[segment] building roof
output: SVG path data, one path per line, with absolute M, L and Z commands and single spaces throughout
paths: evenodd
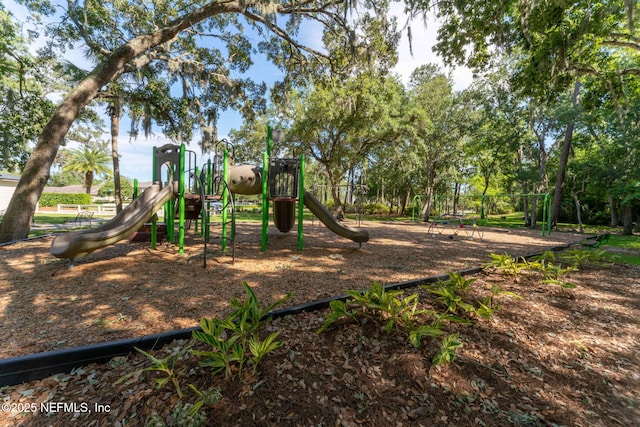
M 0 172 L 0 180 L 11 181 L 19 181 L 20 177 L 21 176 L 9 174 L 4 172 Z
M 71 185 L 60 187 L 46 186 L 42 192 L 49 193 L 66 193 L 70 194 L 81 193 L 86 193 L 85 185 L 77 184 L 75 185 Z M 99 185 L 94 185 L 91 189 L 91 195 L 96 195 L 100 187 Z

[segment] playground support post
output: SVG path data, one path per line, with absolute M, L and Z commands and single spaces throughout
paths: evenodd
M 542 227 L 542 236 L 549 236 L 551 233 L 551 220 L 550 216 L 552 211 L 552 200 L 550 197 L 549 193 L 531 193 L 529 194 L 508 194 L 486 195 L 482 195 L 481 202 L 481 217 L 488 217 L 488 209 L 485 214 L 485 199 L 488 197 L 543 197 L 543 201 L 542 206 L 543 210 Z
M 151 248 L 156 250 L 157 246 L 157 215 L 153 215 L 151 231 Z M 157 174 L 157 162 L 156 151 L 157 149 L 154 145 L 153 149 L 152 164 L 153 165 L 152 182 L 153 183 L 160 180 L 160 177 L 156 176 Z
M 303 248 L 303 227 L 304 205 L 304 176 L 305 172 L 304 161 L 304 154 L 301 154 L 300 161 L 299 180 L 298 203 L 298 249 L 300 252 Z
M 223 186 L 222 201 L 222 234 L 221 249 L 223 253 L 226 252 L 227 244 L 227 221 L 228 215 L 227 208 L 228 204 L 229 196 L 226 185 Z M 229 159 L 228 150 L 225 148 L 223 152 L 223 182 L 228 182 L 229 176 Z
M 185 221 L 185 212 L 186 206 L 184 194 L 185 192 L 185 181 L 184 177 L 185 167 L 185 154 L 186 148 L 183 142 L 180 147 L 179 168 L 179 233 L 178 237 L 179 241 L 179 254 L 184 254 Z
M 213 194 L 213 190 L 212 183 L 213 185 L 212 174 L 212 163 L 210 157 L 207 162 L 206 169 L 207 173 L 206 174 L 206 187 L 205 194 Z M 202 223 L 207 225 L 206 227 L 203 224 L 204 237 L 207 241 L 210 237 L 210 229 L 209 225 L 211 220 L 210 208 L 209 210 L 207 205 L 206 214 L 206 218 L 203 219 L 206 220 Z M 204 201 L 203 202 L 203 206 L 205 206 Z
M 269 206 L 267 190 L 268 161 L 268 156 L 267 152 L 263 152 L 263 162 L 262 185 L 262 217 L 261 240 L 261 250 L 262 252 L 266 251 L 266 247 L 268 239 Z

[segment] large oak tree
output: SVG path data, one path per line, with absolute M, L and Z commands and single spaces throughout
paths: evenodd
M 24 169 L 20 180 L 0 227 L 0 242 L 27 237 L 36 205 L 49 176 L 49 171 L 58 150 L 71 126 L 82 110 L 95 99 L 103 88 L 120 76 L 163 61 L 171 66 L 176 64 L 181 55 L 191 51 L 199 36 L 210 36 L 226 41 L 227 59 L 248 54 L 247 41 L 242 35 L 240 17 L 263 33 L 275 36 L 277 41 L 284 41 L 289 52 L 301 57 L 305 54 L 320 58 L 323 54 L 297 40 L 296 35 L 301 22 L 310 20 L 326 24 L 347 26 L 349 21 L 344 18 L 344 2 L 337 0 L 326 1 L 304 0 L 289 2 L 273 2 L 228 0 L 216 2 L 194 1 L 155 2 L 135 1 L 125 3 L 102 1 L 68 2 L 66 10 L 56 10 L 49 2 L 25 1 L 26 5 L 43 13 L 62 15 L 61 24 L 50 28 L 49 37 L 59 41 L 58 47 L 83 42 L 94 54 L 99 53 L 99 59 L 93 70 L 68 93 L 55 110 L 39 137 L 36 145 Z M 233 90 L 238 87 L 229 79 L 229 70 L 221 67 L 215 77 Z M 191 70 L 197 70 L 202 62 L 196 55 L 190 58 Z M 290 17 L 282 25 L 277 21 L 277 17 Z M 213 55 L 221 54 L 219 50 L 211 50 Z M 231 27 L 237 28 L 234 32 L 226 31 Z

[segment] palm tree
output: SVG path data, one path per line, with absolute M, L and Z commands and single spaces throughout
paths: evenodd
M 70 149 L 64 165 L 61 169 L 66 172 L 76 172 L 84 175 L 84 185 L 87 194 L 90 194 L 94 179 L 96 175 L 102 174 L 110 176 L 111 172 L 109 165 L 111 161 L 111 157 L 103 149 L 84 147 L 80 149 Z

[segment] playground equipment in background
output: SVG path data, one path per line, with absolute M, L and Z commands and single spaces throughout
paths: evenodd
M 172 185 L 163 187 L 159 183 L 155 183 L 143 192 L 141 196 L 109 221 L 95 228 L 83 231 L 70 232 L 57 235 L 54 239 L 50 250 L 51 254 L 59 258 L 67 258 L 71 267 L 73 260 L 87 255 L 95 250 L 115 243 L 127 237 L 144 225 L 166 202 L 174 198 L 177 191 L 176 186 Z
M 475 235 L 482 240 L 484 237 L 484 229 L 478 223 L 475 218 L 468 218 L 458 212 L 457 214 L 442 214 L 437 216 L 434 220 L 429 222 L 428 234 L 429 233 L 433 235 L 438 234 L 448 234 L 450 239 L 463 233 L 469 238 L 473 239 Z M 452 231 L 449 233 L 446 231 Z
M 436 195 L 434 203 L 434 210 L 439 213 L 434 216 L 433 220 L 427 221 L 428 225 L 428 232 L 434 236 L 437 234 L 442 235 L 448 235 L 450 239 L 462 233 L 472 239 L 476 236 L 482 240 L 484 237 L 484 231 L 480 218 L 476 216 L 467 216 L 468 211 L 464 208 L 452 213 L 448 212 L 446 201 Z M 422 202 L 422 196 L 418 195 L 412 199 L 412 222 L 416 222 L 416 218 L 415 211 L 420 209 Z
M 130 236 L 151 220 L 151 246 L 154 250 L 157 246 L 158 228 L 157 211 L 164 208 L 164 222 L 168 241 L 175 242 L 175 220 L 178 219 L 178 239 L 179 253 L 184 253 L 185 224 L 187 220 L 201 220 L 201 235 L 204 241 L 204 264 L 206 268 L 207 244 L 210 237 L 211 216 L 221 212 L 221 238 L 222 252 L 226 251 L 229 242 L 233 243 L 232 257 L 235 258 L 235 209 L 233 194 L 262 194 L 262 251 L 266 250 L 268 238 L 269 202 L 273 203 L 274 223 L 281 232 L 289 232 L 295 223 L 295 203 L 298 202 L 298 249 L 302 251 L 303 233 L 303 206 L 307 206 L 331 231 L 361 244 L 370 238 L 366 230 L 353 229 L 339 223 L 323 205 L 309 193 L 304 191 L 304 155 L 297 159 L 271 158 L 271 128 L 269 127 L 263 168 L 252 165 L 230 165 L 229 144 L 224 140 L 221 162 L 217 146 L 213 164 L 210 158 L 198 175 L 195 153 L 186 149 L 184 144 L 178 145 L 168 144 L 154 149 L 153 184 L 129 205 L 108 222 L 94 229 L 65 233 L 55 237 L 50 251 L 56 257 L 69 259 L 69 265 L 73 265 L 73 260 L 87 255 L 95 250 L 115 243 Z M 166 167 L 167 174 L 163 185 L 162 172 Z
M 355 213 L 356 226 L 360 226 L 362 221 L 362 217 L 365 212 L 364 205 L 365 198 L 369 191 L 369 187 L 361 182 L 354 182 L 350 183 L 337 185 L 339 195 L 344 201 L 345 207 L 349 205 L 356 209 L 350 213 Z M 314 183 L 311 187 L 311 192 L 316 195 L 318 200 L 327 199 L 328 195 L 331 190 L 332 186 L 328 184 L 324 184 Z
M 365 230 L 352 228 L 342 224 L 310 193 L 304 190 L 304 154 L 299 159 L 271 157 L 271 149 L 273 132 L 270 125 L 267 129 L 267 146 L 263 156 L 262 191 L 262 218 L 261 251 L 265 251 L 268 240 L 269 202 L 273 203 L 274 224 L 282 232 L 286 232 L 292 229 L 295 222 L 295 205 L 297 201 L 298 241 L 298 249 L 302 251 L 303 243 L 303 211 L 305 206 L 328 228 L 336 234 L 360 244 L 369 240 L 369 233 Z M 280 142 L 282 138 L 282 132 L 274 132 L 278 136 L 275 142 Z
M 448 210 L 449 204 L 446 195 L 436 195 L 434 198 L 434 206 L 437 214 L 432 222 L 426 221 L 435 228 L 438 224 L 433 225 L 433 222 L 439 223 L 444 225 L 457 222 L 459 228 L 465 228 L 469 225 L 479 228 L 487 226 L 490 213 L 492 209 L 492 198 L 535 198 L 537 208 L 537 200 L 542 197 L 541 211 L 542 215 L 541 222 L 541 226 L 542 236 L 551 235 L 551 220 L 550 216 L 552 205 L 552 199 L 549 193 L 525 193 L 521 194 L 474 195 L 460 195 L 459 198 L 475 200 L 474 205 L 471 209 L 457 209 L 455 213 Z M 412 201 L 412 222 L 417 222 L 416 211 L 419 212 L 423 203 L 423 196 L 417 194 Z M 526 213 L 523 219 L 523 226 L 529 227 L 531 224 L 531 219 Z M 475 216 L 469 218 L 466 214 L 470 211 L 474 212 Z M 459 223 L 462 218 L 463 223 Z

